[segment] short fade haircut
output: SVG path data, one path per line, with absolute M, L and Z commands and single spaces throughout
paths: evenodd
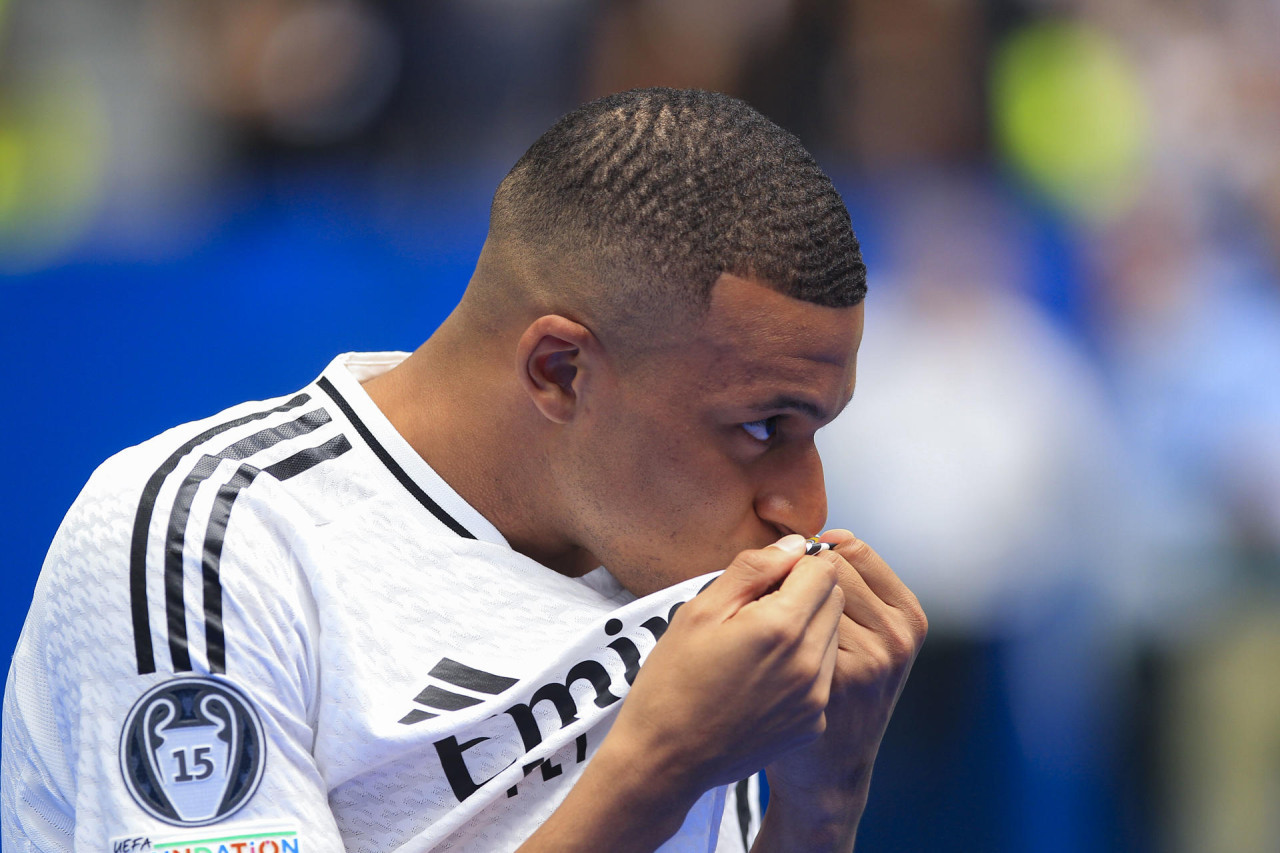
M 797 138 L 739 99 L 707 91 L 649 88 L 626 91 L 593 101 L 565 115 L 530 147 L 500 184 L 491 206 L 490 235 L 529 256 L 576 267 L 593 279 L 601 301 L 631 320 L 683 311 L 700 319 L 709 308 L 713 286 L 722 273 L 756 280 L 788 296 L 823 306 L 848 307 L 861 303 L 866 293 L 866 270 L 847 209 L 833 184 Z

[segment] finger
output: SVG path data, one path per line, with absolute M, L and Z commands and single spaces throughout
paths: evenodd
M 839 583 L 844 593 L 844 613 L 852 622 L 878 632 L 891 629 L 904 618 L 904 612 L 885 602 L 870 588 L 865 577 L 838 552 L 833 550 L 825 552 L 819 556 L 835 565 Z
M 838 661 L 838 666 L 848 665 L 868 672 L 878 670 L 885 673 L 898 672 L 903 679 L 914 662 L 924 640 L 915 638 L 904 625 L 897 631 L 877 631 L 849 621 L 841 622 L 839 645 L 841 649 L 849 653 L 842 661 Z
M 820 638 L 825 642 L 834 642 L 838 637 L 840 625 L 844 616 L 845 595 L 841 587 L 837 584 L 832 589 L 823 605 L 813 619 L 811 629 L 814 635 Z
M 847 561 L 863 579 L 870 590 L 883 601 L 893 607 L 914 609 L 919 607 L 918 600 L 887 564 L 871 547 L 847 530 L 836 529 L 824 532 L 820 540 L 834 543 L 833 550 Z
M 813 682 L 824 708 L 829 700 L 833 689 L 836 670 L 839 662 L 842 635 L 841 626 L 846 621 L 843 617 L 843 595 L 838 585 L 833 590 L 828 602 L 812 625 L 811 637 L 807 638 L 816 648 L 812 650 L 816 655 L 820 655 L 819 665 Z
M 829 561 L 812 557 L 802 557 L 795 565 L 775 594 L 769 598 L 770 603 L 788 608 L 806 625 L 810 625 L 825 608 L 829 608 L 833 590 L 838 589 L 838 579 L 836 569 Z
M 818 679 L 820 684 L 831 685 L 839 657 L 840 643 L 840 613 L 836 613 L 836 623 L 828 640 L 819 672 Z
M 845 593 L 843 601 L 843 615 L 852 622 L 872 630 L 879 630 L 885 627 L 897 611 L 874 594 L 856 570 L 849 566 L 840 576 L 842 589 Z
M 846 621 L 843 615 L 844 593 L 838 585 L 833 585 L 828 595 L 806 628 L 798 651 L 803 659 L 813 661 L 817 666 L 812 683 L 824 707 L 829 697 L 839 656 L 842 623 Z
M 695 600 L 724 610 L 727 616 L 731 616 L 744 605 L 757 599 L 779 586 L 804 554 L 804 537 L 792 533 L 766 548 L 741 552 L 718 578 L 705 589 Z
M 835 550 L 821 552 L 818 558 L 829 562 L 836 570 L 837 582 L 844 592 L 845 614 L 852 618 L 864 612 L 869 613 L 881 608 L 888 609 L 887 605 L 878 598 L 868 585 L 865 578 L 842 556 Z

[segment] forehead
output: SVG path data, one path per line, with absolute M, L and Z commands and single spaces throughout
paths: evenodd
M 862 337 L 863 307 L 828 308 L 786 296 L 758 282 L 724 274 L 714 287 L 709 313 L 687 338 L 685 350 L 698 384 L 708 399 L 734 401 L 754 395 L 798 394 L 833 417 L 852 394 L 858 347 Z

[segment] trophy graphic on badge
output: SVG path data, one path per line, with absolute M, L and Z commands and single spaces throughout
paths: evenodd
M 257 789 L 265 764 L 264 741 L 260 722 L 251 705 L 229 685 L 206 678 L 179 678 L 154 687 L 136 702 L 127 719 L 121 735 L 120 759 L 124 780 L 136 802 L 151 815 L 173 825 L 201 826 L 226 817 L 241 808 Z

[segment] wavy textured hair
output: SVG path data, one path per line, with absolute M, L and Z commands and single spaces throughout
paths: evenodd
M 630 317 L 666 315 L 674 309 L 703 317 L 710 303 L 712 287 L 722 272 L 755 279 L 786 295 L 823 306 L 846 307 L 860 303 L 866 294 L 866 271 L 846 207 L 830 181 L 798 139 L 737 98 L 703 91 L 650 88 L 623 92 L 592 101 L 564 116 L 526 151 L 499 186 L 491 206 L 490 236 L 553 263 L 572 263 L 591 275 L 602 299 Z

